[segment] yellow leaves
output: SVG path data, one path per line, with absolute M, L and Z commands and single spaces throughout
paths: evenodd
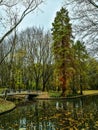
M 59 114 L 54 115 L 57 117 L 61 116 L 61 114 L 57 113 Z
M 74 130 L 78 130 L 78 128 L 74 126 L 73 129 Z
M 68 116 L 72 113 L 70 112 L 65 113 L 66 116 Z
M 15 127 L 19 126 L 19 124 L 14 124 L 14 128 Z
M 69 128 L 69 130 L 78 130 L 78 127 L 77 129 L 74 125 L 74 127 Z
M 55 119 L 60 117 L 61 115 L 62 114 L 57 114 L 52 116 L 51 115 L 50 119 Z
M 96 127 L 98 127 L 98 121 L 96 121 L 95 124 Z

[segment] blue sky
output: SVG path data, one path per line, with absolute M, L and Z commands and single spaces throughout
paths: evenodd
M 19 28 L 19 30 L 23 30 L 28 27 L 36 26 L 39 27 L 39 26 L 45 28 L 43 29 L 47 30 L 51 28 L 51 24 L 53 21 L 55 17 L 56 12 L 60 10 L 60 9 L 63 5 L 64 0 L 46 0 L 45 3 L 44 3 L 38 7 L 40 8 L 36 10 L 32 13 L 34 14 L 30 14 L 24 19 Z

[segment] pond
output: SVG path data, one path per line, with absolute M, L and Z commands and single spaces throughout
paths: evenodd
M 98 130 L 98 96 L 92 96 L 88 97 L 75 99 L 55 100 L 43 100 L 33 101 L 31 102 L 18 107 L 12 111 L 6 114 L 0 116 L 0 130 Z

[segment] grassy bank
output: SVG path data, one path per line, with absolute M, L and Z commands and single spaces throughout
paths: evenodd
M 8 111 L 9 111 L 15 107 L 15 104 L 9 101 L 4 100 L 0 98 L 0 114 L 5 112 Z
M 98 90 L 84 90 L 83 93 L 83 95 L 89 95 L 98 94 Z M 50 97 L 60 97 L 61 93 L 61 91 L 57 92 L 58 91 L 52 91 L 48 93 Z M 66 94 L 68 96 L 76 96 L 72 94 L 70 95 L 67 91 Z
M 98 90 L 84 90 L 83 93 L 85 95 L 87 95 L 98 94 Z

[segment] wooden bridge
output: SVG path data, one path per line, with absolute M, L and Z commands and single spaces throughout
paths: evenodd
M 37 96 L 41 94 L 41 92 L 37 91 L 28 92 L 28 91 L 14 92 L 9 92 L 5 91 L 4 93 L 0 94 L 0 98 L 1 97 L 7 98 L 9 96 L 22 95 L 26 96 L 27 99 L 32 99 Z

